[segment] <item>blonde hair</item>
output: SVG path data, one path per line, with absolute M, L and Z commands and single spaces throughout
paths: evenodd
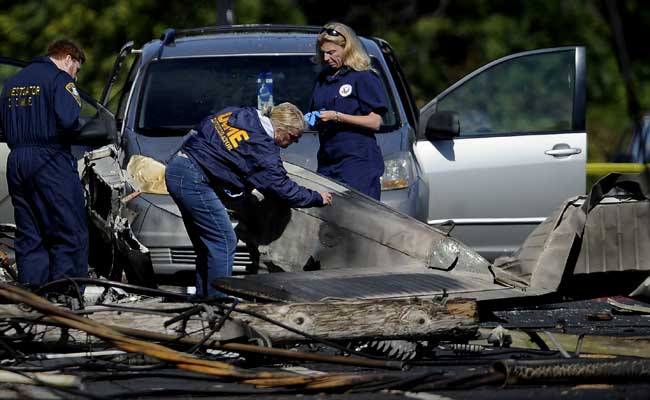
M 343 47 L 343 55 L 342 60 L 343 64 L 353 70 L 358 71 L 372 70 L 370 58 L 366 52 L 356 34 L 351 28 L 344 24 L 337 22 L 331 22 L 324 25 L 323 29 L 332 29 L 338 32 L 340 35 L 331 35 L 324 31 L 318 35 L 316 43 L 316 58 L 321 66 L 326 66 L 321 48 L 324 42 L 331 42 Z
M 279 128 L 291 131 L 291 130 L 298 129 L 302 132 L 307 127 L 302 113 L 293 103 L 285 102 L 274 106 L 265 106 L 261 113 L 270 118 L 272 124 L 275 129 Z

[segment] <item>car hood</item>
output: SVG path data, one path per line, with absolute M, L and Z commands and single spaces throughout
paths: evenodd
M 139 197 L 141 201 L 147 202 L 149 206 L 152 206 L 160 209 L 179 218 L 182 218 L 180 211 L 177 205 L 169 195 L 149 194 L 141 194 Z

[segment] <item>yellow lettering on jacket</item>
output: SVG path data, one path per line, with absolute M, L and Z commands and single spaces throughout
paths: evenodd
M 236 128 L 228 125 L 228 121 L 232 113 L 233 112 L 228 112 L 211 119 L 211 121 L 215 129 L 221 140 L 229 151 L 238 147 L 240 142 L 249 140 L 249 136 L 246 130 Z
M 219 117 L 215 117 L 217 118 L 212 118 L 211 121 L 217 133 L 227 150 L 231 151 L 233 147 L 224 131 L 219 121 Z
M 30 107 L 33 103 L 33 97 L 39 95 L 41 90 L 40 86 L 36 85 L 31 85 L 29 86 L 20 86 L 14 87 L 8 90 L 9 103 L 9 107 Z

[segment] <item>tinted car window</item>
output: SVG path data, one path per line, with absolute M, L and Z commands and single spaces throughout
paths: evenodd
M 196 125 L 203 118 L 228 106 L 257 106 L 263 80 L 274 104 L 289 101 L 295 104 L 303 111 L 307 110 L 318 66 L 314 65 L 308 56 L 245 56 L 233 57 L 189 58 L 162 60 L 154 62 L 150 65 L 145 82 L 137 128 L 143 133 L 159 127 L 186 130 Z
M 371 57 L 372 66 L 374 70 L 378 73 L 381 79 L 385 98 L 387 99 L 388 111 L 382 116 L 382 125 L 379 132 L 390 131 L 396 129 L 399 119 L 396 112 L 396 108 L 394 104 L 395 96 L 391 96 L 388 87 L 388 79 L 385 73 L 380 72 L 383 71 L 379 62 L 375 57 Z
M 122 121 L 124 117 L 127 99 L 139 68 L 141 60 L 139 56 L 134 58 L 126 58 L 124 61 L 124 66 L 122 67 L 122 71 L 128 71 L 128 74 L 120 73 L 113 87 L 120 88 L 117 92 L 112 95 L 108 102 L 108 107 L 115 115 L 118 120 Z
M 459 112 L 461 136 L 471 136 L 510 133 L 540 133 L 570 130 L 573 110 L 573 99 L 575 80 L 574 51 L 565 51 L 554 54 L 539 54 L 515 58 L 496 65 L 471 79 L 440 100 L 438 110 L 446 110 Z
M 312 62 L 312 55 L 287 55 L 285 56 L 247 56 L 184 58 L 156 60 L 148 67 L 141 97 L 136 129 L 141 133 L 154 135 L 171 134 L 183 134 L 198 123 L 203 118 L 228 106 L 238 105 L 259 107 L 262 103 L 269 102 L 276 104 L 287 101 L 296 104 L 304 113 L 308 110 L 315 79 L 321 67 Z M 394 125 L 396 121 L 393 104 L 389 102 L 389 110 L 385 117 L 384 125 Z M 386 94 L 386 81 L 384 76 L 382 80 Z M 374 67 L 379 70 L 379 64 Z
M 82 97 L 81 99 L 82 101 L 81 114 L 80 112 L 81 117 L 93 117 L 97 114 L 97 110 L 96 106 Z

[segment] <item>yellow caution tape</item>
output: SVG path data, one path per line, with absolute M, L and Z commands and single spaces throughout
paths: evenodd
M 639 173 L 644 171 L 644 165 L 640 163 L 587 163 L 586 169 L 587 175 L 605 175 L 609 173 L 615 172 L 622 173 Z M 650 167 L 650 163 L 645 166 Z

